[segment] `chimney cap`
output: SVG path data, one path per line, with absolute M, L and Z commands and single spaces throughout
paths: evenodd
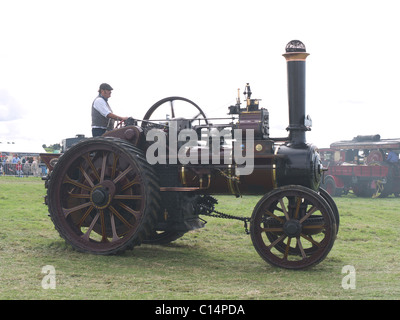
M 297 40 L 292 40 L 286 45 L 285 50 L 287 53 L 292 52 L 306 52 L 306 48 L 304 44 L 301 41 Z

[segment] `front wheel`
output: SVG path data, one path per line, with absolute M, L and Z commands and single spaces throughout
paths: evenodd
M 331 196 L 339 196 L 342 194 L 343 188 L 338 188 L 336 185 L 335 181 L 332 177 L 328 176 L 330 177 L 326 177 L 324 182 L 323 187 L 329 194 Z
M 331 207 L 320 194 L 310 189 L 300 186 L 286 186 L 273 190 L 264 196 L 257 204 L 252 214 L 250 232 L 252 241 L 256 250 L 263 259 L 272 265 L 289 269 L 304 269 L 315 265 L 323 261 L 330 251 L 336 238 L 336 228 L 335 217 Z

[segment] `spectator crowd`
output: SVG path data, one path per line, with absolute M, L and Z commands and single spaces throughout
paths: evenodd
M 26 177 L 30 176 L 39 177 L 47 175 L 47 169 L 45 164 L 40 163 L 40 156 L 23 156 L 20 158 L 18 154 L 8 154 L 10 155 L 0 153 L 0 176 L 8 175 L 20 177 Z

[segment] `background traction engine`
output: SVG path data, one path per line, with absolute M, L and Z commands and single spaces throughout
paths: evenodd
M 311 120 L 305 114 L 305 61 L 308 54 L 300 41 L 295 40 L 288 43 L 284 56 L 287 62 L 289 119 L 288 138 L 273 138 L 269 136 L 269 111 L 259 107 L 259 99 L 252 99 L 250 86 L 246 84 L 244 108 L 238 96 L 236 105 L 229 107 L 229 118 L 208 118 L 200 107 L 190 100 L 180 97 L 170 97 L 159 101 L 150 108 L 142 120 L 132 120 L 100 137 L 87 139 L 74 145 L 61 155 L 46 179 L 47 194 L 45 200 L 52 220 L 60 235 L 74 248 L 83 252 L 105 255 L 118 253 L 142 243 L 161 244 L 175 240 L 191 230 L 204 227 L 204 221 L 198 216 L 215 214 L 214 206 L 218 202 L 211 195 L 225 194 L 262 196 L 249 218 L 224 215 L 250 223 L 250 235 L 255 249 L 263 259 L 272 265 L 290 269 L 300 269 L 312 266 L 322 261 L 330 251 L 335 240 L 339 224 L 339 214 L 336 206 L 329 194 L 319 187 L 323 170 L 317 148 L 306 143 L 305 132 L 310 130 Z M 169 116 L 157 120 L 157 114 L 167 107 Z M 182 115 L 179 110 L 179 105 L 184 105 Z M 186 116 L 190 109 L 194 114 Z M 228 123 L 216 123 L 222 119 Z

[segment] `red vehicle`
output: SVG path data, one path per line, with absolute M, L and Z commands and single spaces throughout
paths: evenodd
M 362 197 L 386 197 L 393 194 L 397 197 L 400 193 L 400 170 L 398 156 L 400 149 L 400 139 L 381 139 L 379 134 L 370 136 L 358 136 L 348 141 L 340 141 L 332 143 L 329 148 L 324 149 L 320 149 L 321 158 L 323 165 L 327 170 L 322 186 L 330 195 L 335 196 L 346 194 L 351 190 L 356 195 Z

